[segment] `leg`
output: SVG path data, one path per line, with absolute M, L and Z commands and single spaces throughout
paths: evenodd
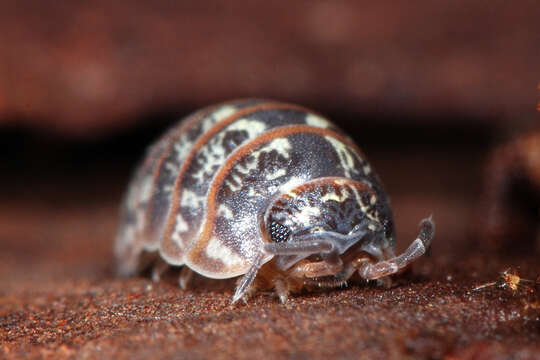
M 435 227 L 434 223 L 430 217 L 421 221 L 420 226 L 420 233 L 417 238 L 407 249 L 403 254 L 393 258 L 375 263 L 365 262 L 361 264 L 358 268 L 359 273 L 361 277 L 367 280 L 371 280 L 376 279 L 393 274 L 404 268 L 424 254 L 426 250 L 430 245 L 434 235 Z
M 324 261 L 315 262 L 305 261 L 301 261 L 290 270 L 290 276 L 301 278 L 304 277 L 312 278 L 333 275 L 343 270 L 343 264 L 339 258 L 338 259 L 339 261 L 335 263 Z
M 388 289 L 392 287 L 393 283 L 391 277 L 387 276 L 383 276 L 383 277 L 376 279 L 376 284 L 379 288 L 380 287 Z
M 124 246 L 119 249 L 117 243 L 117 249 L 115 249 L 115 254 L 117 263 L 117 267 L 116 271 L 119 277 L 127 277 L 131 276 L 140 271 L 142 266 L 150 264 L 141 264 L 142 261 L 141 256 L 143 252 L 142 247 L 137 244 L 133 244 L 130 246 Z
M 287 281 L 282 278 L 277 278 L 274 282 L 274 287 L 276 295 L 278 296 L 282 304 L 286 303 L 288 299 L 289 291 L 289 287 Z
M 192 278 L 194 273 L 190 268 L 185 265 L 181 269 L 178 281 L 179 285 L 179 286 L 182 290 L 186 290 L 187 289 Z
M 287 270 L 299 261 L 313 254 L 327 254 L 335 252 L 332 243 L 327 240 L 318 240 L 310 239 L 312 240 L 294 242 L 278 243 L 271 243 L 265 244 L 264 249 L 266 252 L 277 256 L 276 263 L 281 270 Z
M 259 254 L 255 259 L 253 264 L 246 274 L 242 277 L 238 283 L 235 293 L 233 297 L 232 304 L 233 304 L 240 299 L 244 297 L 255 279 L 256 276 L 259 269 L 262 265 L 263 255 Z
M 303 280 L 304 284 L 312 287 L 319 288 L 326 288 L 347 287 L 347 281 L 354 273 L 357 269 L 350 264 L 346 264 L 340 271 L 335 273 L 330 276 L 315 277 L 311 278 L 304 277 Z
M 169 264 L 164 261 L 163 259 L 159 258 L 158 258 L 155 263 L 152 269 L 152 275 L 151 273 L 152 281 L 155 282 L 159 282 L 161 278 L 161 277 L 169 268 Z
M 331 241 L 324 239 L 312 239 L 310 240 L 293 242 L 271 243 L 267 243 L 264 247 L 265 251 L 271 254 L 276 255 L 310 255 L 316 253 L 330 253 L 334 248 L 334 247 Z

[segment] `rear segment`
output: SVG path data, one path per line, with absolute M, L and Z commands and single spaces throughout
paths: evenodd
M 242 107 L 251 106 L 256 100 L 250 101 L 233 102 L 205 108 L 187 117 L 171 128 L 153 144 L 147 149 L 143 162 L 138 166 L 130 183 L 121 208 L 119 227 L 115 243 L 115 253 L 118 265 L 118 272 L 123 275 L 129 275 L 136 271 L 142 250 L 153 251 L 158 249 L 162 234 L 165 220 L 170 206 L 172 190 L 179 170 L 198 138 L 217 123 Z

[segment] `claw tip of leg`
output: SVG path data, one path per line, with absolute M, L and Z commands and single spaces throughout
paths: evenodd
M 420 223 L 420 233 L 419 237 L 426 248 L 429 247 L 430 244 L 434 236 L 435 232 L 435 224 L 432 218 L 433 215 L 430 215 L 430 217 L 423 219 Z

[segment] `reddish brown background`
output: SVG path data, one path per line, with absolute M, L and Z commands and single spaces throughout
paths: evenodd
M 484 214 L 478 212 L 486 156 L 494 145 L 538 124 L 536 106 L 540 76 L 540 10 L 536 1 L 370 2 L 352 1 L 291 1 L 287 2 L 237 1 L 126 2 L 14 1 L 0 2 L 0 264 L 0 357 L 181 358 L 252 358 L 264 355 L 285 358 L 539 358 L 540 319 L 524 297 L 496 287 L 472 292 L 474 285 L 497 279 L 499 272 L 512 265 L 523 277 L 534 278 L 540 273 L 540 264 L 534 238 L 519 239 L 528 250 L 514 255 L 485 248 L 475 234 Z M 149 142 L 175 120 L 201 106 L 236 97 L 270 97 L 306 105 L 324 113 L 348 131 L 364 149 L 383 180 L 392 199 L 401 250 L 414 238 L 419 219 L 433 213 L 438 228 L 431 256 L 424 259 L 390 291 L 356 284 L 347 289 L 319 294 L 302 294 L 283 306 L 270 296 L 259 295 L 246 305 L 229 307 L 232 284 L 209 282 L 185 292 L 176 288 L 173 275 L 155 285 L 146 276 L 127 281 L 114 278 L 111 250 L 119 201 L 133 166 Z
M 63 130 L 81 133 L 129 126 L 142 115 L 170 109 L 192 108 L 237 96 L 278 97 L 312 105 L 323 110 L 429 117 L 433 120 L 455 114 L 517 122 L 530 120 L 537 96 L 540 56 L 540 9 L 536 1 L 456 1 L 441 3 L 421 0 L 412 4 L 400 2 L 323 1 L 297 0 L 286 3 L 261 1 L 156 1 L 79 2 L 3 1 L 0 5 L 0 119 L 37 125 L 49 130 Z

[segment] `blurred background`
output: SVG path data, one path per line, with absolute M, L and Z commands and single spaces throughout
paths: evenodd
M 239 353 L 251 359 L 265 352 L 285 359 L 287 350 L 296 358 L 405 358 L 441 359 L 464 348 L 461 358 L 539 358 L 538 291 L 524 285 L 528 298 L 501 287 L 500 272 L 510 267 L 527 279 L 539 279 L 540 135 L 491 155 L 495 147 L 540 127 L 537 108 L 540 92 L 540 8 L 538 0 L 370 1 L 338 0 L 249 1 L 245 0 L 72 1 L 0 0 L 0 311 L 0 357 L 87 358 L 181 358 L 238 357 Z M 403 250 L 416 237 L 419 220 L 433 214 L 437 229 L 430 257 L 421 258 L 400 285 L 388 291 L 370 286 L 355 286 L 321 295 L 301 295 L 284 307 L 268 295 L 236 308 L 229 307 L 230 290 L 179 291 L 173 279 L 153 285 L 148 276 L 119 281 L 114 275 L 112 248 L 120 202 L 131 173 L 148 145 L 170 126 L 199 107 L 246 96 L 269 98 L 308 106 L 332 119 L 357 141 L 380 176 L 391 199 L 397 227 L 397 251 Z M 505 176 L 517 169 L 522 173 L 517 212 L 492 214 L 510 183 Z M 490 240 L 489 222 L 496 231 L 502 225 L 517 229 L 517 237 L 501 236 L 505 246 Z M 493 284 L 478 292 L 470 290 L 482 283 Z M 519 256 L 506 250 L 521 247 Z
M 403 249 L 415 236 L 419 219 L 433 214 L 439 228 L 433 251 L 437 257 L 460 257 L 474 239 L 470 231 L 477 225 L 476 210 L 482 189 L 484 161 L 492 146 L 536 127 L 540 72 L 540 8 L 537 1 L 522 1 L 382 2 L 297 0 L 285 2 L 253 1 L 128 1 L 5 1 L 0 1 L 0 187 L 0 272 L 4 290 L 26 281 L 65 278 L 98 278 L 111 275 L 111 249 L 119 202 L 133 168 L 151 141 L 169 126 L 199 107 L 239 97 L 266 97 L 301 104 L 325 114 L 355 138 L 378 171 L 392 199 L 398 231 L 398 249 Z

